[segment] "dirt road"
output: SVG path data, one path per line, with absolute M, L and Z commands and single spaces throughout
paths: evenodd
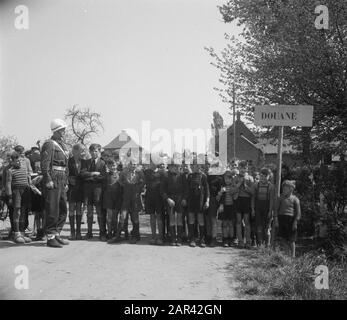
M 7 241 L 0 241 L 0 299 L 175 299 L 237 299 L 235 289 L 237 285 L 234 276 L 230 270 L 230 264 L 242 263 L 242 258 L 239 250 L 231 248 L 200 248 L 160 246 L 152 246 L 148 244 L 149 230 L 148 216 L 141 216 L 141 231 L 143 238 L 139 244 L 135 245 L 125 243 L 110 245 L 94 239 L 90 241 L 75 241 L 61 249 L 48 248 L 43 241 L 19 246 Z M 29 288 L 20 290 L 15 288 L 15 268 L 19 265 L 25 265 L 29 271 Z M 67 223 L 62 234 L 68 236 L 69 230 Z M 93 234 L 97 234 L 96 225 L 94 226 Z

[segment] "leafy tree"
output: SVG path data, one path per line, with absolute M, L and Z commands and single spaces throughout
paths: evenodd
M 211 125 L 212 129 L 220 129 L 224 127 L 224 122 L 223 118 L 218 111 L 214 111 L 213 114 L 213 123 Z
M 18 143 L 17 139 L 15 136 L 7 135 L 9 136 L 4 136 L 0 135 L 0 159 L 5 160 L 6 160 L 6 154 L 12 150 Z
M 231 0 L 218 8 L 225 22 L 237 22 L 243 29 L 239 38 L 226 35 L 227 46 L 219 53 L 212 48 L 206 48 L 213 59 L 213 64 L 220 72 L 221 87 L 216 89 L 224 102 L 230 101 L 233 83 L 237 91 L 236 100 L 238 107 L 246 118 L 253 121 L 254 106 L 264 104 L 308 104 L 314 106 L 313 128 L 286 128 L 285 135 L 294 140 L 303 153 L 308 163 L 312 153 L 320 153 L 328 148 L 338 153 L 342 153 L 346 150 L 347 122 L 347 2 L 343 0 L 325 0 L 321 1 L 309 0 Z M 315 12 L 316 5 L 326 5 L 329 10 L 329 29 L 316 29 L 315 22 L 318 16 Z
M 82 109 L 77 107 L 75 104 L 72 108 L 68 109 L 65 115 L 65 119 L 68 123 L 69 126 L 66 135 L 65 139 L 67 144 L 72 145 L 76 143 L 82 143 L 84 146 L 91 142 L 92 137 L 99 134 L 100 132 L 104 130 L 100 114 L 92 111 L 88 108 Z

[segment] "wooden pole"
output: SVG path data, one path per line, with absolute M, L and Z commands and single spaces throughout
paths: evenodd
M 236 155 L 236 126 L 235 119 L 236 113 L 235 96 L 235 84 L 233 84 L 233 158 L 235 161 Z
M 279 128 L 278 139 L 277 163 L 276 183 L 275 190 L 275 202 L 274 211 L 277 207 L 277 206 L 280 196 L 281 176 L 282 166 L 282 162 L 283 142 L 283 126 L 281 126 L 277 128 Z M 276 229 L 274 221 L 273 220 L 273 225 L 271 231 L 271 243 L 274 248 L 275 241 L 274 243 L 275 237 L 275 229 Z

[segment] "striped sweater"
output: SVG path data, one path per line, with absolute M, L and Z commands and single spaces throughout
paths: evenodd
M 13 168 L 13 167 L 7 170 L 6 185 L 6 192 L 7 196 L 12 194 L 12 189 L 17 188 L 29 187 L 29 177 L 28 172 L 26 167 L 22 166 L 19 168 Z

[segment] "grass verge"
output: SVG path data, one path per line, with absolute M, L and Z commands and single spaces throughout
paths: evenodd
M 327 260 L 324 254 L 320 254 L 313 252 L 306 253 L 301 256 L 294 259 L 285 255 L 280 250 L 272 250 L 265 248 L 259 248 L 259 249 L 243 252 L 246 262 L 241 265 L 234 265 L 233 269 L 236 274 L 236 280 L 240 282 L 239 288 L 237 289 L 241 297 L 248 299 L 278 299 L 301 300 L 332 300 L 347 299 L 347 262 L 331 262 Z M 320 265 L 324 265 L 328 267 L 329 275 L 329 289 L 323 289 L 319 290 L 315 288 L 315 268 Z

